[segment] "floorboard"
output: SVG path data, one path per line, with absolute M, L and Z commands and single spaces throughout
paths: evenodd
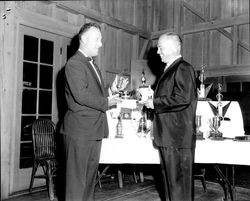
M 153 180 L 149 178 L 148 180 L 147 177 L 143 183 L 136 183 L 131 179 L 124 179 L 124 188 L 120 189 L 115 179 L 107 181 L 102 184 L 102 189 L 97 185 L 96 190 L 95 197 L 96 195 L 96 201 L 160 201 L 160 199 Z M 204 191 L 200 182 L 195 180 L 195 201 L 222 201 L 224 196 L 222 189 L 220 185 L 214 182 L 207 182 L 207 192 Z M 46 191 L 37 192 L 29 194 L 15 197 L 5 200 L 7 201 L 48 201 L 48 195 Z M 250 189 L 238 187 L 236 189 L 236 195 L 237 201 L 250 201 Z M 57 199 L 54 200 L 57 201 Z

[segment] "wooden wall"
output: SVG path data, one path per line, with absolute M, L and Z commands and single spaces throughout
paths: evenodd
M 49 1 L 45 2 L 40 1 L 24 2 L 17 2 L 17 6 L 28 10 L 37 13 L 47 16 L 65 23 L 69 23 L 76 27 L 80 27 L 84 22 L 95 21 L 101 24 L 103 35 L 103 48 L 101 49 L 101 53 L 98 60 L 104 77 L 108 85 L 113 79 L 115 74 L 120 73 L 124 74 L 130 77 L 130 63 L 132 58 L 134 59 L 138 58 L 140 49 L 144 46 L 140 41 L 148 40 L 150 36 L 151 24 L 150 24 L 152 16 L 152 0 L 110 0 L 106 1 L 100 0 L 85 0 L 81 1 L 53 1 L 53 3 Z
M 249 40 L 249 0 L 83 0 L 79 1 L 0 1 L 1 16 L 0 21 L 0 78 L 1 90 L 0 94 L 1 164 L 1 194 L 3 199 L 13 193 L 10 183 L 13 178 L 15 166 L 13 167 L 14 160 L 19 160 L 14 157 L 15 145 L 16 135 L 20 134 L 20 123 L 17 105 L 20 101 L 17 96 L 19 85 L 17 81 L 19 77 L 17 59 L 19 24 L 56 34 L 60 37 L 71 38 L 76 34 L 83 23 L 93 21 L 100 23 L 103 35 L 103 46 L 98 57 L 98 62 L 107 84 L 110 84 L 116 74 L 121 73 L 131 77 L 131 60 L 145 59 L 150 48 L 156 44 L 159 35 L 167 31 L 175 31 L 183 35 L 184 43 L 183 56 L 199 70 L 201 65 L 206 65 L 206 72 L 208 77 L 235 75 L 246 75 L 245 80 L 249 80 L 250 71 Z
M 249 20 L 249 0 L 221 0 L 217 1 L 209 0 L 167 0 L 157 0 L 153 12 L 157 19 L 154 19 L 155 24 L 153 29 L 152 38 L 155 42 L 160 35 L 166 31 L 177 31 L 183 36 L 184 42 L 184 48 L 183 53 L 184 57 L 198 69 L 204 64 L 207 68 L 207 76 L 211 77 L 233 75 L 243 75 L 250 74 L 250 63 Z M 167 13 L 164 6 L 161 5 L 167 5 Z

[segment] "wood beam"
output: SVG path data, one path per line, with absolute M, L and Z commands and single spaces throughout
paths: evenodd
M 66 1 L 50 1 L 54 3 L 55 3 L 57 7 L 64 9 L 68 11 L 83 15 L 86 15 L 87 17 L 109 25 L 115 27 L 119 29 L 123 29 L 123 30 L 133 34 L 139 34 L 141 37 L 146 38 L 150 38 L 150 34 L 149 33 L 134 26 L 130 24 L 124 22 L 115 18 L 106 16 L 92 9 L 87 8 L 86 6 L 81 5 L 76 5 Z
M 179 34 L 181 33 L 181 1 L 183 0 L 175 0 L 174 3 L 174 31 Z
M 228 38 L 233 41 L 235 38 L 232 34 L 222 28 L 233 26 L 235 25 L 248 24 L 249 22 L 249 17 L 248 15 L 244 15 L 242 16 L 233 17 L 229 18 L 220 20 L 213 20 L 209 22 L 199 23 L 200 24 L 193 25 L 186 27 L 182 27 L 181 32 L 183 34 L 188 34 L 205 31 L 216 29 L 217 30 L 221 33 Z M 193 13 L 199 17 L 203 20 L 206 21 L 206 17 L 200 12 L 196 9 L 185 2 L 181 3 Z M 247 43 L 241 40 L 237 37 L 238 44 L 242 47 L 248 51 L 250 51 L 250 45 Z M 151 35 L 151 39 L 155 39 L 159 37 L 162 33 L 169 31 L 167 28 L 166 30 L 156 31 L 158 32 L 153 32 Z
M 209 24 L 207 25 L 211 24 L 210 28 L 210 30 L 212 26 L 225 36 L 229 38 L 231 40 L 237 39 L 236 41 L 238 41 L 239 45 L 240 45 L 247 50 L 250 51 L 250 46 L 244 42 L 243 42 L 229 32 L 223 29 L 225 27 L 232 26 L 249 23 L 249 16 L 247 15 L 243 15 L 245 16 L 241 16 L 229 18 L 225 20 L 213 21 L 208 22 Z M 204 21 L 207 21 L 206 17 L 199 11 L 189 4 L 185 2 L 183 2 L 183 6 L 185 7 L 189 10 L 194 14 L 199 17 Z M 215 21 L 217 25 L 214 27 L 214 23 Z M 218 27 L 217 27 L 218 25 L 220 26 Z M 185 33 L 183 32 L 182 32 L 183 34 Z M 222 21 L 222 24 L 220 24 L 221 23 Z M 218 23 L 219 21 L 219 24 Z
M 149 40 L 145 40 L 142 48 L 139 55 L 139 59 L 143 59 L 145 53 L 147 49 L 148 43 L 149 45 Z
M 219 65 L 217 66 L 210 66 L 206 68 L 206 77 L 210 77 L 227 76 L 246 75 L 250 75 L 250 65 Z M 199 70 L 198 68 L 194 70 Z
M 167 32 L 172 32 L 175 30 L 172 28 L 168 28 L 170 29 L 159 30 L 161 31 L 156 31 L 152 32 L 151 36 L 151 40 L 158 39 L 159 36 Z

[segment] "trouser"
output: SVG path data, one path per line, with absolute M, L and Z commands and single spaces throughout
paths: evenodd
M 76 140 L 66 136 L 65 138 L 66 170 L 66 178 L 65 201 L 94 201 L 94 195 L 95 185 L 98 168 L 100 155 L 101 145 L 102 141 L 98 140 L 88 141 Z
M 166 200 L 173 201 L 194 201 L 194 190 L 193 173 L 194 151 L 193 149 L 168 148 L 166 147 L 159 147 L 159 150 L 161 162 L 161 166 L 163 177 Z

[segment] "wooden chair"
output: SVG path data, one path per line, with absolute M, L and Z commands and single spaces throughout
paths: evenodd
M 102 188 L 101 178 L 102 180 L 103 178 L 112 176 L 111 174 L 107 174 L 108 169 L 110 169 L 111 165 L 105 165 L 104 169 L 100 168 L 101 164 L 99 167 L 99 169 L 97 175 L 96 185 L 98 183 L 100 188 Z M 123 184 L 124 173 L 123 172 L 119 167 L 117 168 L 116 166 L 115 171 L 116 172 L 117 170 L 117 179 L 119 188 L 123 188 L 124 185 Z M 135 170 L 132 170 L 134 182 L 137 183 L 138 183 L 137 175 Z M 140 182 L 144 182 L 144 177 L 143 172 L 139 171 L 139 178 Z
M 207 190 L 207 189 L 205 177 L 205 168 L 202 168 L 198 166 L 197 168 L 195 165 L 195 170 L 194 179 L 200 180 L 202 184 L 204 191 L 205 193 Z
M 34 162 L 32 171 L 30 184 L 29 191 L 32 192 L 33 183 L 35 178 L 39 178 L 46 179 L 46 183 L 50 200 L 54 200 L 54 190 L 53 177 L 55 176 L 56 168 L 56 159 L 55 155 L 56 151 L 55 126 L 53 122 L 51 120 L 47 119 L 36 119 L 32 124 L 32 132 L 33 152 Z M 44 174 L 36 174 L 39 167 L 42 167 L 43 171 Z

